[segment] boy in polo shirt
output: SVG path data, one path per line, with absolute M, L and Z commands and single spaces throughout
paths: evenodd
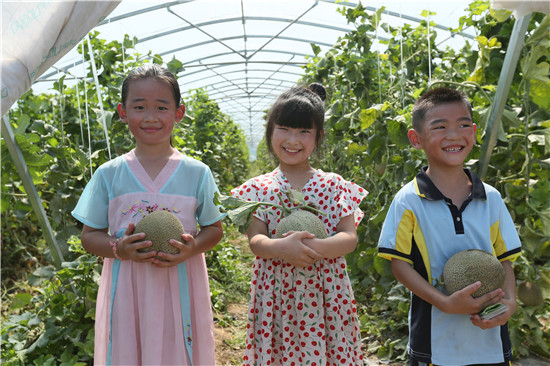
M 409 319 L 409 351 L 411 365 L 509 365 L 512 352 L 506 324 L 516 309 L 515 294 L 515 279 L 511 263 L 520 254 L 521 244 L 510 215 L 498 191 L 480 180 L 473 172 L 463 167 L 463 163 L 474 145 L 476 126 L 473 122 L 471 104 L 464 93 L 448 88 L 438 88 L 427 92 L 414 104 L 412 115 L 413 128 L 407 134 L 413 147 L 424 150 L 428 163 L 415 178 L 401 189 L 393 200 L 384 223 L 378 245 L 379 255 L 391 260 L 394 276 L 412 292 Z M 505 288 L 496 290 L 475 299 L 471 296 L 482 284 L 478 282 L 450 295 L 435 281 L 441 277 L 445 263 L 453 254 L 467 249 L 481 249 L 493 254 L 500 260 L 505 271 Z M 478 313 L 486 307 L 496 303 L 506 304 L 507 311 L 491 319 L 482 319 Z

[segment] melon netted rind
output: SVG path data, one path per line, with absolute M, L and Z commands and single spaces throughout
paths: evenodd
M 172 239 L 182 242 L 182 238 L 181 235 L 185 232 L 183 226 L 177 217 L 172 213 L 166 210 L 157 210 L 147 215 L 138 222 L 133 233 L 145 233 L 146 235 L 142 241 L 148 240 L 152 241 L 152 246 L 139 249 L 140 252 L 149 252 L 155 250 L 155 251 L 173 254 L 177 254 L 179 250 L 168 242 Z
M 504 268 L 497 258 L 485 251 L 476 249 L 469 249 L 457 253 L 450 257 L 444 267 L 443 276 L 445 286 L 449 294 L 451 294 L 462 289 L 475 282 L 481 281 L 482 286 L 471 295 L 474 297 L 478 297 L 499 288 L 504 290 L 505 278 Z
M 314 234 L 316 238 L 325 239 L 328 235 L 326 229 L 322 221 L 314 214 L 308 211 L 299 209 L 294 211 L 289 215 L 280 220 L 276 228 L 275 238 L 282 238 L 284 234 L 290 231 L 306 231 Z

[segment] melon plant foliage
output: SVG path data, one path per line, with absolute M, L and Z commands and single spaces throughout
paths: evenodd
M 459 88 L 469 95 L 474 107 L 474 121 L 478 124 L 477 143 L 466 165 L 477 171 L 488 115 L 493 102 L 504 59 L 515 19 L 509 12 L 491 10 L 487 1 L 474 1 L 469 7 L 469 14 L 461 19 L 457 32 L 468 27 L 467 32 L 476 35 L 475 40 L 468 40 L 462 49 L 458 51 L 435 44 L 436 30 L 430 26 L 430 48 L 427 43 L 427 19 L 415 27 L 408 25 L 398 28 L 385 23 L 383 7 L 371 16 L 360 4 L 355 9 L 345 8 L 340 12 L 357 28 L 344 36 L 323 56 L 316 45 L 311 45 L 316 55 L 305 69 L 304 85 L 317 80 L 325 85 L 328 93 L 324 159 L 320 167 L 324 170 L 337 172 L 370 191 L 362 206 L 367 216 L 358 227 L 359 247 L 347 257 L 356 297 L 360 307 L 362 329 L 366 336 L 368 350 L 385 359 L 404 359 L 408 333 L 407 319 L 409 292 L 393 278 L 389 261 L 377 257 L 377 244 L 382 224 L 392 199 L 398 190 L 415 175 L 426 162 L 423 153 L 410 147 L 407 137 L 411 119 L 412 103 L 430 86 L 450 86 Z M 550 60 L 549 16 L 533 12 L 507 100 L 497 143 L 493 150 L 485 181 L 500 190 L 514 220 L 523 245 L 523 255 L 513 264 L 517 279 L 530 279 L 546 287 L 546 301 L 538 308 L 524 306 L 521 302 L 509 325 L 516 356 L 525 356 L 532 352 L 550 358 L 550 334 L 547 321 L 550 311 L 548 296 L 550 272 L 550 150 L 550 88 L 549 70 Z M 389 41 L 380 41 L 385 47 L 379 52 L 372 48 L 376 26 L 391 34 Z M 431 68 L 427 52 L 431 49 Z

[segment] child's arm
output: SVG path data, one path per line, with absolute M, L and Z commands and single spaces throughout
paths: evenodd
M 302 243 L 303 239 L 312 237 L 312 234 L 305 232 L 297 232 L 283 238 L 277 239 L 271 239 L 268 234 L 268 229 L 266 224 L 258 218 L 253 217 L 252 222 L 249 227 L 247 233 L 251 250 L 255 255 L 265 259 L 274 258 L 280 258 L 297 267 L 305 267 L 314 263 L 315 261 L 324 258 L 320 254 Z
M 142 253 L 137 251 L 138 249 L 148 247 L 152 245 L 151 241 L 146 241 L 134 243 L 137 240 L 143 239 L 145 235 L 144 233 L 133 234 L 135 226 L 133 223 L 130 223 L 122 238 L 117 239 L 109 235 L 107 228 L 101 229 L 97 229 L 84 225 L 81 236 L 81 242 L 84 249 L 93 254 L 103 257 L 115 258 L 111 242 L 115 242 L 117 246 L 117 253 L 121 259 L 131 259 L 137 262 L 152 262 L 156 253 L 155 251 Z
M 448 296 L 443 293 L 430 284 L 407 262 L 393 258 L 392 261 L 392 270 L 397 280 L 404 284 L 409 290 L 419 297 L 446 313 L 455 314 L 477 314 L 487 306 L 497 303 L 501 300 L 504 295 L 502 289 L 497 289 L 477 298 L 470 296 L 482 285 L 479 281 L 464 288 Z
M 505 271 L 505 294 L 500 302 L 507 306 L 507 311 L 491 319 L 481 319 L 480 315 L 476 314 L 472 315 L 471 319 L 471 323 L 483 329 L 493 328 L 492 327 L 504 325 L 514 313 L 517 307 L 516 298 L 516 285 L 514 272 L 510 261 L 504 261 L 502 264 Z
M 318 252 L 325 258 L 336 258 L 350 253 L 355 250 L 358 241 L 355 224 L 355 220 L 353 215 L 349 215 L 342 218 L 336 227 L 337 233 L 325 239 L 319 239 L 315 238 L 303 240 L 304 244 Z
M 162 259 L 154 259 L 153 264 L 158 267 L 170 267 L 179 264 L 192 257 L 210 250 L 220 241 L 223 235 L 223 226 L 221 220 L 220 220 L 210 225 L 201 226 L 198 235 L 195 237 L 189 234 L 183 234 L 181 242 L 175 240 L 171 240 L 170 243 L 174 246 L 179 249 L 179 253 L 175 254 L 160 252 L 156 255 Z

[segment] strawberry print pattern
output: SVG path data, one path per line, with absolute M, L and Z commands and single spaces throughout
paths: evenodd
M 344 257 L 316 261 L 313 265 L 305 268 L 294 267 L 285 261 L 277 258 L 267 259 L 256 257 L 251 281 L 246 346 L 243 365 L 309 365 L 313 366 L 330 365 L 363 365 L 363 360 L 356 305 L 347 271 L 347 265 Z M 356 184 L 345 180 L 339 175 L 318 170 L 302 189 L 308 201 L 327 214 L 318 216 L 325 224 L 329 235 L 333 235 L 341 218 L 354 214 L 356 227 L 365 215 L 358 207 L 368 192 Z M 285 192 L 292 187 L 278 168 L 273 172 L 253 178 L 233 190 L 231 195 L 249 200 L 279 203 L 278 192 Z M 273 238 L 280 215 L 280 209 L 262 207 L 253 214 L 267 224 Z M 286 199 L 284 204 L 290 207 L 291 203 Z

